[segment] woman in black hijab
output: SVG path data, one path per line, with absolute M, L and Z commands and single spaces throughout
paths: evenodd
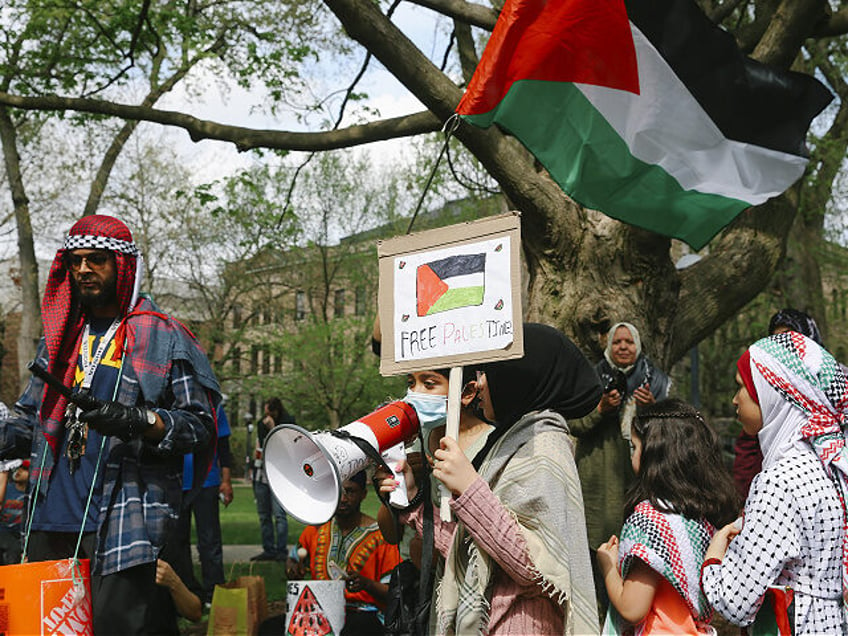
M 567 420 L 583 417 L 597 406 L 601 393 L 600 381 L 593 367 L 572 341 L 555 328 L 540 323 L 524 323 L 524 357 L 516 359 L 482 365 L 480 370 L 485 373 L 496 418 L 496 429 L 489 437 L 487 449 L 525 414 L 548 409 L 557 413 Z M 482 451 L 475 459 L 475 468 L 479 465 L 486 453 Z
M 471 464 L 455 440 L 444 437 L 435 453 L 433 475 L 453 493 L 450 506 L 456 521 L 444 522 L 435 514 L 435 543 L 445 558 L 445 571 L 434 597 L 437 633 L 477 634 L 542 633 L 597 633 L 599 624 L 593 586 L 581 492 L 566 417 L 579 417 L 596 406 L 601 394 L 600 381 L 588 361 L 563 334 L 542 324 L 524 325 L 524 358 L 482 365 L 476 384 L 485 416 L 497 426 Z M 424 503 L 401 515 L 401 520 L 421 529 Z M 416 489 L 409 470 L 405 472 L 411 497 Z M 392 487 L 389 479 L 380 483 L 385 492 Z

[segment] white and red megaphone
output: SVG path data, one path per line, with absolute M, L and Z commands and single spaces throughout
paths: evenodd
M 309 432 L 293 424 L 281 424 L 268 433 L 264 446 L 264 468 L 271 491 L 283 508 L 297 520 L 310 525 L 323 524 L 334 515 L 340 500 L 343 482 L 374 461 L 351 437 L 363 440 L 385 458 L 392 458 L 386 463 L 393 469 L 400 451 L 402 457 L 404 444 L 417 434 L 419 427 L 418 417 L 414 408 L 405 402 L 394 401 L 336 431 Z M 397 505 L 403 505 L 406 495 L 405 488 L 398 488 L 395 492 L 403 501 L 392 500 Z

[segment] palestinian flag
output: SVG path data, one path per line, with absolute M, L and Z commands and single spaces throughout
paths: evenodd
M 463 307 L 482 305 L 485 287 L 485 269 L 486 257 L 485 253 L 468 255 L 457 255 L 430 262 L 419 266 L 416 273 L 417 316 L 424 316 Z
M 711 23 L 691 0 L 507 0 L 474 76 L 456 110 L 465 120 L 484 128 L 495 123 L 524 143 L 562 188 L 579 203 L 630 224 L 683 240 L 698 250 L 741 211 L 781 193 L 803 174 L 807 161 L 805 138 L 810 122 L 833 98 L 829 91 L 810 75 L 776 70 L 741 55 L 731 35 Z

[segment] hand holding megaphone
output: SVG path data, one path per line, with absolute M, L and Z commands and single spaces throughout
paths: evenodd
M 392 472 L 392 475 L 397 484 L 396 488 L 389 493 L 389 503 L 397 508 L 404 508 L 408 506 L 409 502 L 405 476 L 402 467 L 399 471 L 397 468 L 399 462 L 406 460 L 406 455 L 405 444 L 402 442 L 392 447 L 382 454 L 383 459 Z

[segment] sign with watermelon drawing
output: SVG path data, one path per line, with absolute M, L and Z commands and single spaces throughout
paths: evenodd
M 447 227 L 396 237 L 378 243 L 380 275 L 379 310 L 382 335 L 381 374 L 390 375 L 424 369 L 460 366 L 473 362 L 485 362 L 523 356 L 522 314 L 520 299 L 520 218 L 517 213 L 508 213 Z
M 287 600 L 289 609 L 286 619 L 286 636 L 339 636 L 344 625 L 344 581 L 288 581 Z

